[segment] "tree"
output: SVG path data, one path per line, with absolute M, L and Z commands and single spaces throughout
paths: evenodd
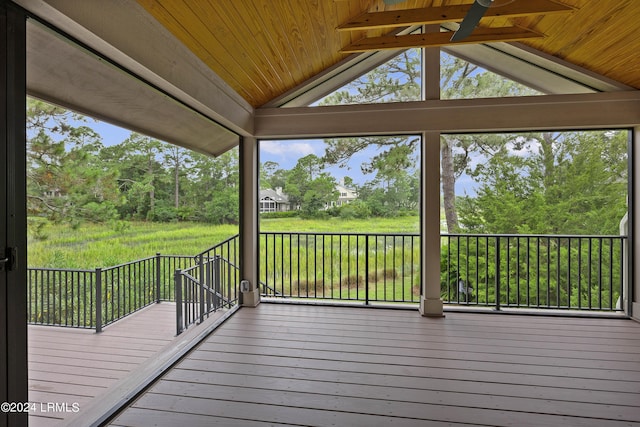
M 120 144 L 105 148 L 99 153 L 103 162 L 119 170 L 119 176 L 118 181 L 120 190 L 126 199 L 121 209 L 122 216 L 143 219 L 147 218 L 152 219 L 155 212 L 157 195 L 164 173 L 163 167 L 159 160 L 162 152 L 162 143 L 153 138 L 132 132 L 128 138 Z
M 520 96 L 535 94 L 534 90 L 510 80 L 504 78 L 497 74 L 485 71 L 478 66 L 456 57 L 444 54 L 441 58 L 441 73 L 440 77 L 441 99 L 451 99 Z M 456 206 L 455 185 L 456 181 L 468 166 L 471 158 L 470 153 L 494 149 L 501 142 L 489 134 L 480 136 L 456 135 L 442 135 L 441 140 L 441 175 L 444 209 L 448 232 L 455 232 L 459 230 L 458 217 Z
M 421 94 L 421 57 L 419 49 L 411 49 L 403 52 L 386 63 L 358 78 L 341 89 L 323 99 L 320 105 L 363 104 L 371 103 L 412 101 L 420 100 Z M 383 163 L 386 157 L 397 157 L 397 150 L 407 154 L 406 147 L 410 148 L 410 152 L 414 153 L 419 144 L 419 138 L 386 137 L 369 137 L 326 139 L 327 148 L 324 157 L 325 162 L 342 166 L 355 154 L 373 145 L 382 150 L 379 154 L 373 157 L 369 163 L 362 163 L 361 168 L 364 173 L 373 173 L 378 165 Z
M 403 101 L 420 99 L 420 50 L 415 49 L 407 51 L 372 71 L 362 76 L 322 101 L 323 105 Z M 493 73 L 487 72 L 475 65 L 449 55 L 442 54 L 440 83 L 442 99 L 481 97 L 497 97 L 522 95 L 535 93 L 530 89 Z M 448 231 L 453 232 L 459 229 L 456 205 L 455 182 L 468 166 L 470 158 L 469 154 L 482 149 L 483 145 L 491 141 L 491 137 L 471 139 L 465 136 L 444 135 L 441 139 L 441 176 L 445 213 Z M 377 166 L 383 164 L 386 157 L 397 157 L 399 153 L 410 153 L 414 155 L 419 142 L 417 138 L 395 137 L 370 137 L 368 138 L 348 138 L 327 140 L 328 146 L 325 159 L 328 163 L 343 165 L 355 154 L 372 145 L 376 145 L 383 151 L 370 162 L 362 165 L 363 173 L 373 173 Z
M 173 177 L 174 189 L 173 193 L 175 210 L 180 207 L 180 184 L 181 168 L 185 167 L 188 162 L 190 162 L 189 151 L 176 145 L 164 144 L 163 150 L 163 154 L 165 165 L 171 169 L 173 173 Z
M 30 214 L 76 223 L 80 220 L 103 221 L 122 218 L 144 219 L 157 221 L 200 220 L 218 223 L 234 223 L 238 221 L 238 151 L 234 149 L 216 158 L 200 155 L 170 144 L 134 132 L 122 143 L 106 147 L 102 143 L 100 136 L 85 124 L 87 118 L 55 106 L 29 99 L 28 104 L 28 185 Z M 284 180 L 276 175 L 283 171 L 275 170 L 274 179 Z
M 194 213 L 194 219 L 218 224 L 227 223 L 237 223 L 239 218 L 239 196 L 238 192 L 239 180 L 239 166 L 237 149 L 233 149 L 216 158 L 196 153 L 192 155 L 193 163 L 191 168 L 192 172 L 186 198 L 192 202 Z
M 326 173 L 321 173 L 319 176 L 309 182 L 303 196 L 303 201 L 301 209 L 303 214 L 308 217 L 316 217 L 320 211 L 332 205 L 331 202 L 335 202 L 338 198 L 339 194 L 335 189 L 336 183 L 333 177 Z
M 287 173 L 284 191 L 289 197 L 289 201 L 292 206 L 303 206 L 305 194 L 309 189 L 315 173 L 319 174 L 324 165 L 321 159 L 313 153 L 299 159 L 298 160 L 295 167 Z
M 615 234 L 620 220 L 626 211 L 627 154 L 627 139 L 625 131 L 541 133 L 503 135 L 500 147 L 488 154 L 485 160 L 470 171 L 479 185 L 476 197 L 465 197 L 460 207 L 461 220 L 466 230 L 489 233 L 551 233 L 574 234 Z
M 114 181 L 117 176 L 117 172 L 100 164 L 98 154 L 102 147 L 101 137 L 90 128 L 79 123 L 87 121 L 82 116 L 43 102 L 29 98 L 27 102 L 27 117 L 28 139 L 27 143 L 28 209 L 30 214 L 42 216 L 55 221 L 66 221 L 74 224 L 83 219 L 102 221 L 111 219 L 117 216 L 116 207 L 120 202 Z
M 260 188 L 263 189 L 273 188 L 271 180 L 274 175 L 279 169 L 279 163 L 272 161 L 268 161 L 264 163 L 260 163 Z

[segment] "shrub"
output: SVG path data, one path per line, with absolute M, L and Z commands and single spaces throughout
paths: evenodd
M 351 203 L 344 205 L 339 208 L 339 216 L 344 219 L 364 219 L 369 218 L 372 214 L 371 210 L 367 204 L 367 203 L 357 200 L 356 200 Z
M 111 222 L 111 228 L 117 233 L 122 233 L 130 229 L 131 225 L 130 223 L 126 221 L 115 220 Z
M 156 206 L 154 210 L 149 212 L 146 219 L 159 222 L 178 222 L 178 214 L 175 208 L 171 207 L 160 206 Z
M 82 207 L 80 216 L 85 219 L 91 222 L 98 223 L 113 220 L 119 217 L 116 207 L 110 202 L 103 202 L 99 203 L 95 202 L 89 202 Z
M 340 283 L 341 287 L 345 287 L 350 289 L 353 288 L 357 287 L 364 284 L 364 281 L 362 276 L 351 275 L 346 277 L 342 279 Z
M 45 232 L 45 228 L 48 224 L 48 220 L 46 218 L 34 217 L 28 217 L 28 229 L 31 234 L 35 240 L 43 241 L 48 239 L 49 235 Z
M 266 219 L 285 218 L 289 218 L 298 217 L 300 211 L 296 210 L 290 210 L 292 211 L 274 212 L 268 212 L 260 213 L 260 217 Z
M 370 282 L 374 283 L 380 280 L 385 279 L 394 279 L 398 277 L 398 274 L 396 270 L 392 268 L 388 268 L 386 269 L 377 271 L 369 273 L 368 278 Z

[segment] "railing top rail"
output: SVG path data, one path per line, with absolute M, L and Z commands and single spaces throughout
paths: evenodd
M 28 267 L 28 270 L 37 271 L 41 271 L 62 272 L 83 273 L 95 273 L 96 269 L 78 269 L 56 268 L 34 267 Z
M 179 272 L 184 275 L 189 275 L 189 272 L 196 270 L 200 267 L 197 264 L 183 269 L 177 269 L 176 272 L 180 271 Z
M 240 268 L 235 264 L 227 259 L 221 256 L 217 256 L 216 258 L 225 263 L 231 267 L 236 269 Z M 198 264 L 179 270 L 184 273 L 192 271 L 197 269 L 201 266 Z M 215 258 L 209 258 L 206 262 L 206 263 L 210 263 Z
M 400 237 L 404 236 L 409 237 L 418 237 L 420 233 L 377 233 L 355 232 L 311 232 L 313 231 L 305 232 L 294 232 L 288 231 L 284 232 L 276 231 L 270 231 L 266 232 L 260 232 L 260 234 L 283 235 L 295 235 L 318 236 L 328 235 L 339 236 L 378 236 L 382 237 L 387 236 L 396 236 Z
M 198 279 L 196 278 L 190 274 L 185 270 L 176 270 L 176 274 L 179 274 L 193 282 L 199 283 Z
M 193 258 L 193 255 L 186 255 L 168 254 L 158 254 L 155 256 L 160 256 L 163 258 L 189 258 L 189 259 Z
M 81 273 L 92 273 L 96 271 L 96 269 L 88 269 L 62 268 L 40 267 L 28 267 L 29 270 L 40 271 L 61 271 Z M 116 265 L 105 267 L 100 267 L 100 271 L 107 271 L 120 268 L 138 263 L 155 259 L 157 255 L 152 256 L 123 263 Z M 166 258 L 179 258 L 190 259 L 193 257 L 190 255 L 169 255 L 161 254 L 161 257 Z
M 197 258 L 210 252 L 216 249 L 217 248 L 222 246 L 230 242 L 239 237 L 239 233 L 234 235 L 226 239 L 207 249 L 193 256 L 193 258 Z
M 155 254 L 154 256 L 152 256 L 136 260 L 112 266 L 102 268 L 102 271 L 107 271 L 120 268 L 123 267 L 146 261 L 148 261 L 152 260 L 156 258 Z
M 623 239 L 628 237 L 624 235 L 601 235 L 579 234 L 575 235 L 565 234 L 502 234 L 480 233 L 440 233 L 441 237 L 489 237 L 512 238 L 559 238 L 563 239 L 570 238 L 602 238 Z M 279 231 L 266 231 L 259 234 L 278 235 L 290 235 L 321 236 L 325 235 L 334 236 L 378 236 L 382 237 L 389 236 L 396 236 L 400 237 L 404 236 L 415 237 L 419 237 L 420 233 L 402 233 L 398 232 L 382 233 L 350 232 L 301 232 Z
M 580 234 L 573 235 L 567 234 L 500 234 L 478 233 L 441 233 L 441 237 L 489 237 L 512 238 L 543 238 L 568 239 L 566 238 L 577 239 L 579 238 L 586 239 L 590 238 L 595 239 L 603 238 L 608 239 L 624 239 L 628 237 L 625 235 L 602 235 Z

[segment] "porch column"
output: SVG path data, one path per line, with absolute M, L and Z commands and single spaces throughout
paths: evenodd
M 240 276 L 241 280 L 240 293 L 240 305 L 247 307 L 256 307 L 260 301 L 258 266 L 259 234 L 258 208 L 259 190 L 258 182 L 259 174 L 259 152 L 257 139 L 246 137 L 240 141 L 239 150 L 240 184 L 239 216 L 240 222 L 239 232 L 240 260 Z
M 636 267 L 640 264 L 640 238 L 637 231 L 637 224 L 640 224 L 640 209 L 638 209 L 640 198 L 640 154 L 638 148 L 640 141 L 640 125 L 634 128 L 632 137 L 630 143 L 630 150 L 629 179 L 631 183 L 630 195 L 628 204 L 629 214 L 627 227 L 629 239 L 627 246 L 629 250 L 628 258 L 631 262 L 628 263 L 628 277 L 631 281 L 624 291 L 630 290 L 632 294 L 626 296 L 625 310 L 635 319 L 640 321 L 640 268 Z
M 443 303 L 440 296 L 440 170 L 440 132 L 424 132 L 423 137 L 421 155 L 421 180 L 422 184 L 421 199 L 421 252 L 422 256 L 421 273 L 421 284 L 420 313 L 424 316 L 438 317 L 443 316 Z
M 440 295 L 440 138 L 440 132 L 425 132 L 422 136 L 421 163 L 421 185 L 422 189 L 420 201 L 421 219 L 420 229 L 421 253 L 421 287 L 420 310 L 421 316 L 443 317 L 443 305 Z M 428 100 L 440 100 L 440 48 L 423 48 L 423 99 Z M 440 32 L 440 25 L 429 25 L 424 27 L 424 32 Z
M 26 116 L 26 16 L 21 10 L 7 0 L 0 0 L 0 402 L 26 402 L 28 398 L 27 367 L 27 310 L 26 229 Z M 0 411 L 0 425 L 11 427 L 28 426 L 28 412 Z

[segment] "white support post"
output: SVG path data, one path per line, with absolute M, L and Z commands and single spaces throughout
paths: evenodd
M 640 224 L 640 209 L 638 209 L 640 198 L 640 154 L 638 148 L 640 141 L 640 126 L 636 126 L 633 130 L 633 134 L 630 143 L 630 153 L 631 155 L 629 173 L 629 178 L 631 182 L 631 189 L 629 197 L 629 201 L 628 236 L 627 248 L 629 248 L 629 252 L 627 256 L 630 261 L 628 265 L 628 277 L 632 283 L 625 283 L 625 291 L 629 291 L 631 295 L 627 295 L 627 301 L 625 305 L 626 312 L 635 320 L 640 321 L 640 268 L 638 267 L 640 260 L 640 247 L 637 230 L 637 224 Z
M 421 162 L 422 193 L 421 202 L 421 252 L 422 256 L 421 279 L 422 285 L 420 303 L 420 312 L 422 316 L 437 317 L 443 317 L 443 304 L 440 294 L 440 168 L 440 134 L 436 132 L 428 132 L 423 134 Z
M 245 307 L 256 307 L 260 301 L 259 278 L 258 270 L 259 232 L 258 210 L 257 205 L 259 197 L 258 177 L 259 173 L 259 150 L 257 138 L 244 137 L 240 143 L 239 151 L 240 173 L 240 226 L 239 231 L 240 237 L 240 277 L 242 281 L 240 289 L 240 304 Z
M 440 132 L 423 132 L 422 137 L 421 164 L 421 183 L 422 187 L 420 203 L 421 213 L 421 252 L 422 256 L 421 273 L 421 294 L 419 310 L 422 316 L 437 317 L 443 317 L 443 305 L 440 294 L 440 151 Z M 425 100 L 438 100 L 440 96 L 440 48 L 435 48 L 423 49 L 423 95 Z M 437 32 L 441 30 L 438 25 L 425 26 L 424 32 Z

